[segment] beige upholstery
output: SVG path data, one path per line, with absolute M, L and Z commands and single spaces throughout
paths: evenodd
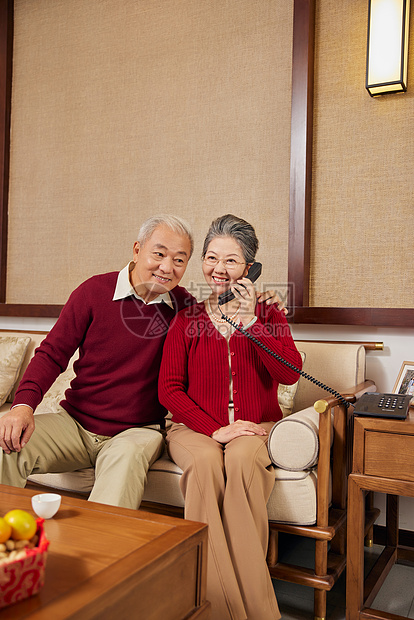
M 269 454 L 274 465 L 282 469 L 290 471 L 300 471 L 307 470 L 315 466 L 318 460 L 319 444 L 318 429 L 319 431 L 319 415 L 313 407 L 309 407 L 304 410 L 291 415 L 281 420 L 274 425 L 270 433 L 268 444 Z
M 29 337 L 20 337 L 8 335 L 0 335 L 0 406 L 4 403 L 14 386 L 20 371 L 30 339 Z
M 268 503 L 268 509 L 269 519 L 274 522 L 307 525 L 313 525 L 316 520 L 317 503 L 316 498 L 317 473 L 315 469 L 299 471 L 291 471 L 275 468 L 275 484 L 274 489 Z
M 313 402 L 326 396 L 326 392 L 303 378 L 299 380 L 294 409 L 296 413 L 281 420 L 272 432 L 269 448 L 272 459 L 278 465 L 275 469 L 275 486 L 268 504 L 269 520 L 290 523 L 311 524 L 316 522 L 316 469 L 318 450 L 318 433 L 319 417 L 313 409 Z M 304 370 L 341 392 L 365 381 L 365 349 L 361 345 L 321 343 L 301 341 L 296 344 L 305 354 Z M 169 458 L 166 452 L 150 469 L 144 500 L 156 503 L 182 507 L 184 503 L 179 486 L 181 471 Z M 32 475 L 29 480 L 35 483 L 63 490 L 84 493 L 86 497 L 92 488 L 94 478 L 93 468 L 71 473 Z M 60 378 L 47 394 L 48 406 L 41 405 L 40 410 L 44 412 L 60 400 L 55 392 L 63 393 L 69 383 L 71 373 L 70 368 L 66 374 L 66 383 Z M 28 335 L 32 339 L 23 366 L 22 373 L 33 353 L 34 349 L 46 335 L 39 333 L 9 331 L 11 335 Z M 10 405 L 6 403 L 0 410 L 5 411 Z
M 304 352 L 306 356 L 304 371 L 340 392 L 346 390 L 363 382 L 365 378 L 365 350 L 362 345 L 356 344 L 325 343 L 306 341 L 295 342 L 299 350 Z M 300 411 L 305 408 L 313 405 L 316 400 L 328 394 L 316 385 L 302 378 L 299 383 L 295 399 L 294 411 Z

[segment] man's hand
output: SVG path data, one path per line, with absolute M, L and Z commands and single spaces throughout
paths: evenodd
M 288 309 L 284 305 L 282 301 L 278 296 L 274 290 L 267 291 L 262 292 L 256 291 L 256 294 L 258 303 L 262 303 L 266 302 L 267 305 L 277 304 L 278 309 L 286 315 L 288 313 Z
M 238 420 L 233 423 L 219 429 L 212 434 L 212 438 L 220 443 L 225 444 L 238 437 L 243 436 L 248 436 L 259 435 L 264 436 L 268 434 L 265 429 L 259 425 L 252 422 L 242 420 Z
M 35 428 L 34 415 L 33 410 L 28 406 L 24 405 L 20 405 L 13 408 L 0 419 L 0 447 L 9 455 L 12 451 L 19 452 L 27 444 Z

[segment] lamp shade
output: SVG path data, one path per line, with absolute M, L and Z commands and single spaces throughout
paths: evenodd
M 366 87 L 370 95 L 374 96 L 386 93 L 406 92 L 407 84 L 408 45 L 410 0 L 369 0 L 367 56 L 366 81 Z

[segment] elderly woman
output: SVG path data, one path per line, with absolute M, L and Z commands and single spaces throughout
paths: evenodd
M 278 383 L 293 384 L 299 376 L 252 342 L 224 319 L 222 313 L 260 340 L 267 346 L 295 366 L 301 368 L 301 357 L 294 344 L 284 315 L 273 305 L 256 304 L 255 287 L 246 276 L 258 250 L 258 242 L 253 226 L 234 215 L 225 215 L 215 220 L 210 227 L 203 246 L 203 274 L 212 292 L 206 300 L 180 312 L 172 324 L 164 346 L 159 385 L 160 402 L 172 412 L 173 423 L 167 434 L 167 442 L 171 458 L 182 468 L 181 486 L 185 501 L 185 518 L 209 524 L 209 550 L 207 580 L 207 598 L 212 604 L 212 620 L 277 620 L 280 615 L 265 559 L 268 541 L 268 522 L 266 505 L 274 484 L 274 476 L 267 450 L 268 434 L 273 424 L 282 417 L 277 397 Z M 234 295 L 234 299 L 219 307 L 218 296 L 230 288 Z

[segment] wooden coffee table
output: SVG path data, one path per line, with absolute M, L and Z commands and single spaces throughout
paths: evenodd
M 192 619 L 203 620 L 208 618 L 210 605 L 205 600 L 207 537 L 207 525 L 199 523 L 127 509 L 113 507 L 63 496 L 59 512 L 44 524 L 46 535 L 50 542 L 46 567 L 45 584 L 38 594 L 1 610 L 1 620 L 24 618 L 50 620 L 73 618 L 77 620 L 139 618 L 146 620 L 173 620 Z M 30 497 L 36 492 L 0 485 L 0 517 L 13 508 L 21 508 L 33 514 Z

